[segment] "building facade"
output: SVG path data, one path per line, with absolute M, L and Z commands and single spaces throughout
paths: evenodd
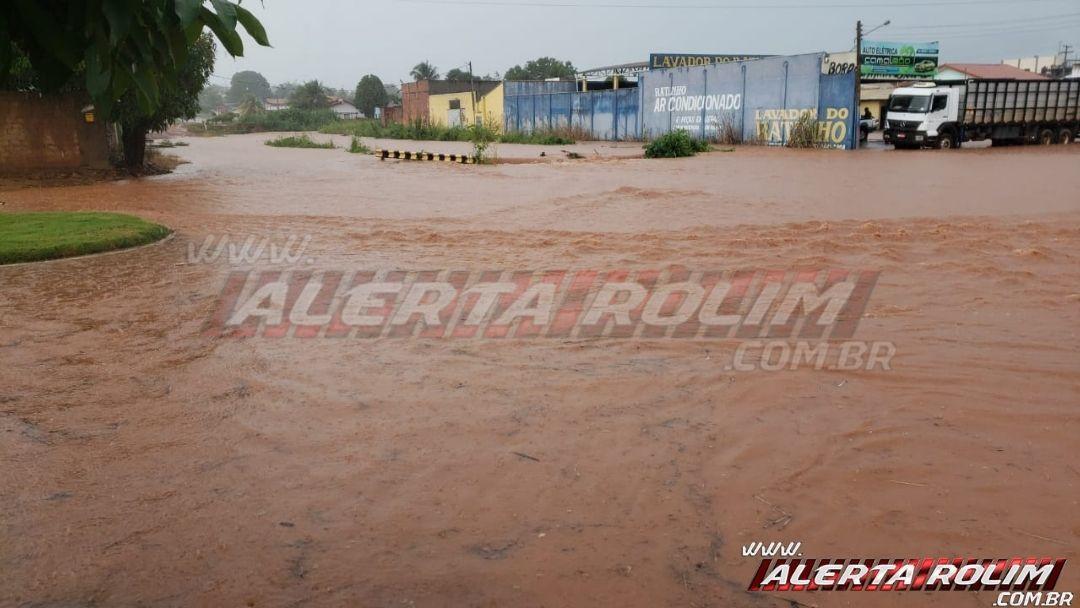
M 501 82 L 478 83 L 475 90 L 429 95 L 429 122 L 434 125 L 453 126 L 464 126 L 476 124 L 502 125 L 504 114 L 504 88 Z

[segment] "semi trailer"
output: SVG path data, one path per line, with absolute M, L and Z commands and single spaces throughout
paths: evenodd
M 886 113 L 884 140 L 899 149 L 926 147 L 955 148 L 968 141 L 990 140 L 992 145 L 1072 143 L 1080 129 L 1080 80 L 1018 80 L 975 79 L 954 83 L 922 83 L 895 89 L 890 97 Z

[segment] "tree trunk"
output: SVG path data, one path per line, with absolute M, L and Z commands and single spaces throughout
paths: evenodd
M 123 129 L 122 140 L 124 155 L 125 167 L 134 173 L 139 173 L 144 169 L 145 163 L 146 137 L 149 130 L 144 127 L 127 128 Z

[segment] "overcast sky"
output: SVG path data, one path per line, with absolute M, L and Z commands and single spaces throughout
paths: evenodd
M 352 89 L 363 74 L 374 73 L 388 83 L 406 80 L 413 64 L 429 59 L 442 73 L 472 61 L 477 75 L 499 72 L 537 56 L 551 55 L 583 68 L 646 60 L 650 52 L 690 52 L 746 54 L 784 54 L 851 49 L 856 19 L 862 19 L 870 28 L 890 18 L 893 24 L 867 37 L 878 40 L 940 41 L 943 61 L 999 62 L 1002 58 L 1056 53 L 1060 42 L 1080 44 L 1080 0 L 823 0 L 378 0 L 264 0 L 243 2 L 264 22 L 273 48 L 261 48 L 246 38 L 246 56 L 237 60 L 220 51 L 214 82 L 223 85 L 236 70 L 256 70 L 273 84 L 317 78 L 332 87 Z M 650 5 L 650 8 L 617 8 L 610 5 Z M 700 8 L 739 5 L 752 8 Z

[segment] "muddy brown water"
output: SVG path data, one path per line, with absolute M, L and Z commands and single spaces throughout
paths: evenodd
M 473 167 L 380 161 L 342 151 L 272 149 L 257 135 L 190 141 L 173 151 L 191 161 L 170 176 L 90 185 L 2 191 L 3 211 L 89 209 L 131 212 L 177 229 L 168 243 L 130 252 L 0 269 L 0 605 L 124 606 L 791 606 L 990 606 L 994 593 L 745 593 L 759 560 L 741 556 L 740 545 L 757 541 L 801 541 L 808 557 L 1079 557 L 1080 309 L 1080 148 L 854 153 L 743 149 L 674 162 L 624 158 L 634 146 L 599 150 L 592 160 Z M 318 268 L 496 269 L 693 267 L 702 269 L 825 266 L 880 269 L 882 275 L 856 337 L 896 343 L 893 371 L 726 371 L 733 342 L 618 340 L 510 341 L 211 338 L 200 333 L 229 269 L 227 262 L 188 263 L 188 243 L 249 235 L 311 235 L 308 253 Z M 1071 560 L 1057 589 L 1080 592 L 1080 569 Z M 506 158 L 533 158 L 532 148 L 503 146 Z

